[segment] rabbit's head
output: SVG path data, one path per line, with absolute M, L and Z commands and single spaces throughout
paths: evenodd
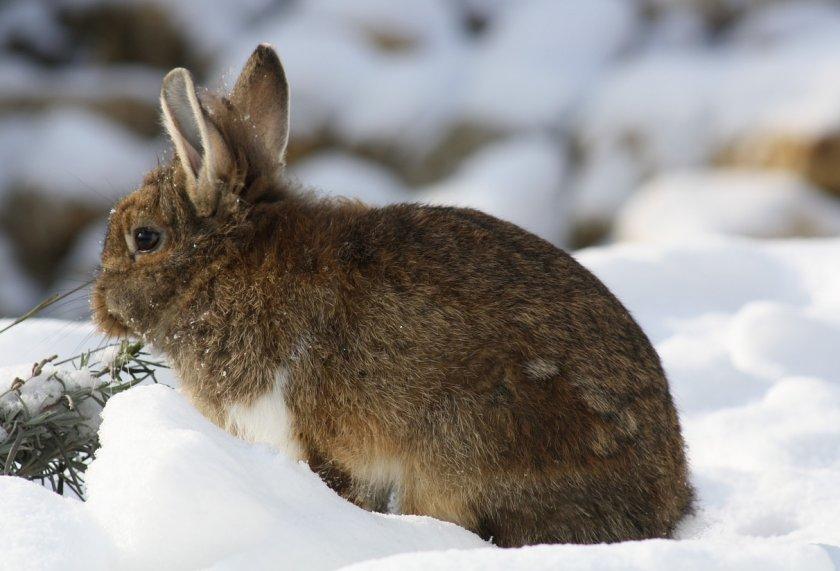
M 271 46 L 261 44 L 251 56 L 228 98 L 206 93 L 199 96 L 187 69 L 173 69 L 164 79 L 161 94 L 162 119 L 176 151 L 172 162 L 152 170 L 139 188 L 120 202 L 111 213 L 102 255 L 102 269 L 94 288 L 92 300 L 95 321 L 107 335 L 148 334 L 160 330 L 189 302 L 188 295 L 230 249 L 249 210 L 259 203 L 285 199 L 276 182 L 282 170 L 289 127 L 288 85 L 280 61 Z

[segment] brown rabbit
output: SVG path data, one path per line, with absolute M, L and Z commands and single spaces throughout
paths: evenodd
M 164 121 L 177 153 L 173 161 L 148 173 L 141 188 L 121 201 L 112 215 L 93 298 L 96 322 L 109 335 L 139 335 L 167 354 L 188 396 L 213 422 L 248 440 L 268 443 L 311 465 L 336 492 L 370 510 L 391 509 L 453 521 L 502 546 L 560 542 L 594 543 L 669 536 L 693 503 L 679 422 L 658 356 L 640 327 L 604 285 L 568 255 L 525 230 L 474 210 L 406 204 L 373 209 L 355 201 L 318 199 L 283 177 L 283 157 L 289 133 L 289 90 L 281 63 L 272 48 L 263 44 L 251 56 L 229 97 L 196 92 L 189 72 L 176 68 L 164 78 L 161 99 Z

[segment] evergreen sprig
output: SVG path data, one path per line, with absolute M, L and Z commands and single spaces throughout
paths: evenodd
M 47 484 L 56 492 L 62 494 L 69 490 L 80 498 L 84 497 L 84 473 L 99 447 L 98 427 L 98 414 L 112 396 L 145 381 L 159 382 L 155 373 L 167 366 L 155 360 L 144 350 L 142 343 L 123 340 L 61 360 L 54 355 L 35 363 L 28 378 L 15 378 L 6 392 L 0 392 L 0 398 L 8 402 L 16 397 L 20 404 L 12 407 L 0 407 L 0 474 L 17 476 Z M 27 382 L 43 382 L 56 381 L 61 388 L 59 396 L 38 410 L 29 410 L 21 396 Z M 1 334 L 59 300 L 63 296 L 53 296 L 4 329 Z M 62 373 L 76 369 L 89 377 L 86 386 L 81 389 L 77 383 L 67 383 Z

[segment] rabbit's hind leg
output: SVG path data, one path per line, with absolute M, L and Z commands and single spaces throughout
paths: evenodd
M 423 515 L 454 523 L 474 532 L 478 531 L 477 527 L 478 519 L 472 502 L 469 497 L 470 486 L 442 486 L 439 479 L 415 477 L 406 479 L 401 489 L 397 490 L 396 497 L 400 514 Z
M 309 462 L 310 468 L 332 489 L 345 499 L 366 510 L 384 513 L 388 511 L 391 490 L 388 486 L 373 485 L 359 480 L 352 477 L 349 472 L 341 468 L 334 462 L 324 460 L 319 454 L 312 454 Z

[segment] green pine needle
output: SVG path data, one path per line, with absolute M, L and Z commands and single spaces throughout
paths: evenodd
M 154 360 L 144 351 L 142 343 L 123 340 L 98 349 L 60 360 L 55 356 L 48 357 L 34 364 L 30 376 L 26 379 L 15 378 L 7 391 L 0 393 L 0 398 L 15 394 L 21 406 L 0 408 L 0 474 L 16 476 L 40 482 L 62 495 L 68 490 L 80 498 L 84 498 L 84 473 L 99 447 L 98 433 L 94 428 L 97 419 L 92 419 L 112 396 L 146 381 L 157 382 L 156 372 L 167 366 Z M 52 372 L 47 379 L 57 381 L 63 388 L 59 398 L 39 411 L 30 412 L 21 398 L 21 391 L 30 380 L 41 377 L 48 365 L 65 368 L 85 369 L 92 378 L 102 381 L 93 388 L 69 389 L 60 378 L 60 371 Z M 48 307 L 86 285 L 63 295 L 55 295 L 42 302 L 6 327 L 0 330 L 0 335 Z M 102 351 L 117 346 L 118 350 L 112 362 L 97 361 Z

